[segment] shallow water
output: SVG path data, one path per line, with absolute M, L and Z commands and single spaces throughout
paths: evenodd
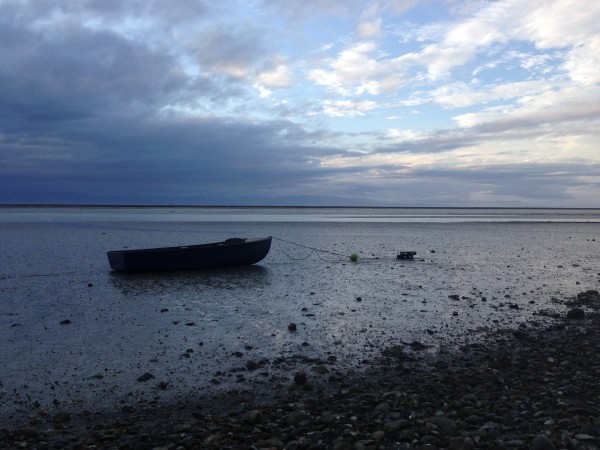
M 455 210 L 425 210 L 419 221 L 403 210 L 321 209 L 138 209 L 6 208 L 0 220 L 0 401 L 4 418 L 35 403 L 40 408 L 91 409 L 150 399 L 168 400 L 179 396 L 288 380 L 292 371 L 306 369 L 306 364 L 317 359 L 341 369 L 361 370 L 363 360 L 377 357 L 383 348 L 416 340 L 434 349 L 475 339 L 480 329 L 527 325 L 545 311 L 565 312 L 559 301 L 588 289 L 598 289 L 600 234 L 597 211 L 543 210 L 487 212 L 483 222 L 481 210 L 461 212 L 459 221 Z M 122 275 L 111 272 L 104 252 L 114 249 L 179 245 L 217 241 L 230 237 L 260 237 L 268 235 L 330 252 L 317 252 L 274 239 L 270 254 L 259 265 L 238 269 L 162 274 Z M 424 261 L 398 261 L 394 256 L 401 250 L 415 250 Z M 156 378 L 144 383 L 136 379 L 147 371 Z M 244 369 L 249 360 L 261 366 L 253 372 Z M 347 256 L 358 252 L 359 260 L 353 264 Z M 297 332 L 287 330 L 291 322 L 297 323 Z M 163 380 L 168 389 L 155 388 Z M 449 299 L 450 294 L 460 295 L 460 300 Z

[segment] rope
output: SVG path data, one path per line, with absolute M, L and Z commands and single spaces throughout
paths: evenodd
M 289 259 L 294 260 L 304 260 L 316 253 L 320 258 L 322 253 L 324 253 L 336 256 L 347 260 L 349 256 L 339 253 L 328 250 L 321 249 L 301 244 L 280 238 L 275 237 L 271 237 L 278 242 L 279 247 L 282 251 Z M 302 257 L 294 257 L 288 254 L 283 248 L 280 242 L 284 242 L 288 244 L 293 245 L 311 250 L 306 256 Z M 388 260 L 388 258 L 374 256 L 376 257 L 360 257 L 361 260 Z M 414 258 L 406 261 L 425 261 L 425 259 L 419 258 Z M 395 260 L 398 258 L 392 258 Z
M 319 254 L 320 253 L 326 253 L 340 257 L 345 259 L 349 256 L 327 250 L 317 248 L 297 243 L 276 237 L 272 237 L 272 239 L 282 242 L 311 250 L 312 251 L 305 256 L 300 258 L 296 258 L 291 256 L 284 250 L 279 242 L 278 243 L 280 248 L 287 257 L 293 260 L 302 260 L 306 259 L 315 253 Z

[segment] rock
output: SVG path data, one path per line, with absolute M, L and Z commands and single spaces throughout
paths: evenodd
M 62 325 L 68 325 L 72 323 L 71 320 L 67 319 L 60 321 L 61 326 Z
M 426 349 L 428 346 L 420 342 L 415 340 L 410 345 L 413 350 L 417 350 L 417 351 Z
M 530 450 L 556 450 L 555 445 L 544 435 L 539 435 L 535 436 L 530 445 Z
M 263 416 L 262 412 L 259 410 L 256 409 L 245 412 L 242 416 L 242 420 L 247 423 L 252 424 L 257 424 L 262 420 Z
M 155 378 L 151 373 L 145 372 L 147 373 L 145 373 L 139 377 L 137 379 L 138 382 L 145 382 Z
M 468 438 L 459 437 L 451 439 L 448 448 L 452 450 L 469 450 L 473 449 L 474 446 L 472 440 Z
M 292 412 L 287 415 L 285 419 L 287 424 L 297 426 L 305 419 L 306 415 L 306 414 L 301 411 L 296 410 Z
M 307 381 L 307 377 L 306 373 L 302 372 L 297 372 L 294 376 L 294 383 L 297 384 L 302 385 L 306 383 Z
M 376 430 L 378 431 L 373 432 L 371 436 L 377 442 L 382 441 L 385 437 L 385 432 L 381 430 Z
M 18 432 L 19 436 L 23 439 L 30 440 L 37 440 L 40 438 L 40 434 L 35 428 L 31 427 L 22 427 L 22 428 L 18 430 Z
M 283 442 L 277 438 L 273 437 L 266 440 L 258 441 L 260 442 L 255 443 L 255 448 L 270 448 L 283 449 L 285 446 Z
M 455 421 L 445 416 L 434 416 L 427 419 L 427 422 L 434 424 L 444 435 L 448 436 L 452 436 L 455 434 L 457 426 Z
M 387 348 L 382 351 L 382 355 L 388 357 L 399 359 L 403 359 L 407 356 L 404 354 L 403 347 L 398 345 L 391 347 Z
M 410 423 L 408 420 L 398 419 L 400 420 L 389 421 L 391 422 L 386 422 L 384 425 L 384 431 L 388 434 L 393 434 L 398 432 L 399 431 L 410 427 Z
M 386 414 L 391 411 L 391 406 L 387 403 L 384 402 L 379 404 L 374 408 L 373 412 L 375 415 Z
M 588 434 L 583 434 L 576 434 L 575 437 L 576 440 L 588 441 L 592 441 L 596 439 L 595 437 Z
M 573 308 L 567 312 L 567 318 L 569 319 L 573 319 L 577 320 L 584 319 L 585 315 L 585 313 L 583 309 L 579 308 Z
M 352 444 L 351 444 L 348 442 L 342 440 L 334 443 L 332 450 L 349 450 L 352 448 Z
M 320 365 L 314 366 L 311 370 L 316 373 L 321 374 L 326 374 L 330 373 L 330 371 L 325 365 L 321 364 Z
M 52 418 L 54 424 L 56 428 L 64 427 L 68 425 L 71 421 L 71 416 L 69 413 L 63 412 L 57 412 Z

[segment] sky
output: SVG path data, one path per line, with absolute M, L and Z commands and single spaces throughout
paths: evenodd
M 585 0 L 371 0 L 188 0 L 0 0 L 0 204 L 100 204 L 515 207 L 600 207 L 600 2 Z

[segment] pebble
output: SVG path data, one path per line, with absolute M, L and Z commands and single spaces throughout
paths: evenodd
M 137 404 L 123 406 L 119 411 L 77 414 L 67 411 L 50 414 L 32 409 L 27 422 L 0 428 L 0 448 L 51 448 L 78 449 L 89 448 L 212 449 L 235 448 L 371 450 L 392 449 L 434 449 L 469 450 L 483 448 L 501 448 L 543 450 L 569 449 L 578 450 L 598 449 L 600 441 L 598 383 L 600 372 L 600 316 L 590 307 L 600 303 L 596 295 L 585 294 L 574 301 L 585 302 L 584 326 L 562 315 L 550 328 L 528 326 L 526 335 L 519 338 L 512 332 L 487 331 L 483 341 L 466 345 L 458 352 L 446 351 L 434 357 L 423 352 L 410 352 L 410 357 L 391 341 L 386 343 L 364 374 L 343 374 L 322 361 L 312 362 L 305 370 L 289 369 L 294 374 L 269 399 L 252 392 L 234 391 L 199 401 L 190 400 L 180 404 Z M 138 380 L 147 381 L 155 377 L 146 371 Z M 246 371 L 264 363 L 247 361 Z M 318 376 L 327 381 L 317 384 Z M 310 384 L 305 371 L 311 374 Z
M 552 441 L 548 439 L 545 435 L 537 435 L 533 440 L 530 446 L 530 450 L 556 450 L 556 448 Z

